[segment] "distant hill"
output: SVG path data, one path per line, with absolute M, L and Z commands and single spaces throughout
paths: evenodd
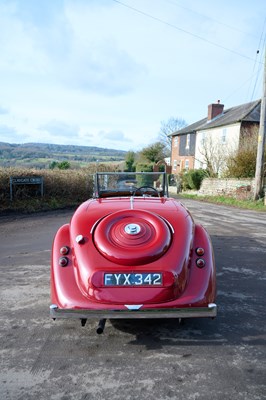
M 49 165 L 54 161 L 60 162 L 65 161 L 69 161 L 72 166 L 84 166 L 89 163 L 94 162 L 112 162 L 124 160 L 126 152 L 121 150 L 103 148 L 88 146 L 62 145 L 54 144 L 33 143 L 14 144 L 0 142 L 0 166 L 5 167 L 17 166 L 35 168 L 49 168 Z

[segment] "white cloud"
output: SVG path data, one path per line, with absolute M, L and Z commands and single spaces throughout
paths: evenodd
M 65 8 L 64 2 L 60 1 L 55 9 L 47 7 L 45 2 L 41 2 L 41 7 L 36 7 L 36 2 L 26 1 L 26 9 L 20 1 L 16 3 L 11 2 L 9 6 L 2 6 L 1 31 L 0 41 L 1 51 L 0 70 L 20 74 L 21 79 L 26 79 L 30 75 L 50 81 L 60 83 L 69 88 L 109 95 L 118 95 L 133 90 L 135 84 L 146 72 L 145 67 L 132 58 L 125 49 L 119 48 L 115 39 L 103 35 L 98 28 L 98 35 L 95 31 L 95 23 L 91 7 L 85 7 L 85 14 L 81 7 L 74 8 L 76 3 L 69 2 Z M 81 32 L 81 22 L 86 14 L 86 24 Z M 97 14 L 100 11 L 96 7 Z M 43 20 L 41 17 L 43 11 Z
M 0 140 L 13 141 L 47 141 L 63 143 L 112 146 L 127 150 L 130 145 L 134 150 L 156 141 L 161 122 L 173 115 L 192 123 L 206 115 L 208 104 L 219 99 L 224 102 L 226 108 L 253 100 L 250 97 L 257 76 L 248 82 L 254 71 L 254 62 L 245 57 L 255 58 L 265 14 L 263 1 L 241 2 L 241 13 L 239 13 L 240 2 L 223 1 L 219 6 L 219 13 L 211 0 L 200 2 L 153 0 L 123 0 L 131 7 L 138 9 L 140 13 L 109 0 L 1 0 L 0 5 L 0 79 L 1 93 L 0 124 L 11 130 L 6 134 L 0 130 Z M 261 70 L 254 98 L 261 96 Z M 210 41 L 244 55 L 243 57 L 209 43 Z
M 7 108 L 0 106 L 0 114 L 4 115 L 2 114 L 8 114 L 9 112 L 9 110 Z
M 8 134 L 12 134 L 16 133 L 16 129 L 15 129 L 9 126 L 1 125 L 0 126 L 0 134 L 4 134 L 4 135 Z
M 102 138 L 110 141 L 117 142 L 117 141 L 124 142 L 132 142 L 132 140 L 126 137 L 124 133 L 121 131 L 111 131 L 107 132 L 103 131 L 99 131 L 98 135 Z
M 73 46 L 67 59 L 58 72 L 63 83 L 67 86 L 84 91 L 93 92 L 100 94 L 113 96 L 127 93 L 133 90 L 137 82 L 145 72 L 145 68 L 140 65 L 129 56 L 126 51 L 118 49 L 114 41 L 110 40 L 98 40 L 97 43 L 88 42 L 83 48 L 81 44 Z
M 70 137 L 70 138 L 77 134 L 79 131 L 79 127 L 76 125 L 70 125 L 65 123 L 65 122 L 53 120 L 54 121 L 50 121 L 45 124 L 40 126 L 39 129 L 48 133 L 53 136 L 55 136 Z
M 0 142 L 12 142 L 16 141 L 20 142 L 21 140 L 21 134 L 18 132 L 17 132 L 16 128 L 15 128 L 11 126 L 0 124 Z M 13 140 L 10 140 L 11 139 Z

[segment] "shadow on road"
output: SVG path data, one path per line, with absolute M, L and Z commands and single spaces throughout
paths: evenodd
M 217 346 L 225 344 L 266 345 L 266 318 L 264 307 L 264 297 L 266 273 L 266 249 L 256 239 L 252 239 L 246 236 L 224 236 L 214 235 L 212 239 L 216 261 L 218 294 L 217 293 L 218 316 L 214 320 L 208 319 L 186 319 L 181 326 L 176 319 L 160 320 L 112 320 L 111 323 L 117 330 L 136 335 L 136 339 L 128 343 L 132 345 L 141 344 L 152 349 L 169 345 L 207 345 Z

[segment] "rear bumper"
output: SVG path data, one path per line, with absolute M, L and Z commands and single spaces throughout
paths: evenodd
M 173 308 L 164 308 L 132 309 L 103 310 L 105 309 L 98 310 L 82 309 L 60 309 L 54 303 L 50 307 L 50 316 L 55 319 L 59 318 L 82 319 L 94 319 L 92 318 L 101 319 L 139 319 L 172 318 L 196 318 L 209 317 L 214 318 L 217 314 L 217 306 L 215 303 L 211 303 L 206 307 Z

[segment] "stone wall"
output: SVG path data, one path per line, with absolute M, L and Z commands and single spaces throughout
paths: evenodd
M 239 199 L 247 199 L 252 198 L 254 191 L 254 185 L 255 179 L 225 179 L 211 178 L 207 178 L 203 180 L 200 190 L 198 191 L 198 195 L 216 195 L 221 196 L 223 195 L 228 196 L 235 197 Z

